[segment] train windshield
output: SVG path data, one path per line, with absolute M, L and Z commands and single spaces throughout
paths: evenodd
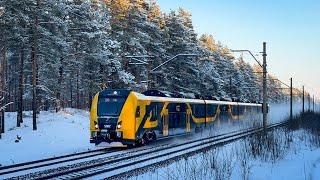
M 121 97 L 100 97 L 98 103 L 98 116 L 116 116 L 120 115 L 121 110 L 126 99 L 127 98 Z

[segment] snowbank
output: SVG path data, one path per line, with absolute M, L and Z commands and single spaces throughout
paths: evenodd
M 38 131 L 32 131 L 32 112 L 24 112 L 24 123 L 18 128 L 16 127 L 16 117 L 17 113 L 6 113 L 5 128 L 5 132 L 0 140 L 0 165 L 7 165 L 22 162 L 67 154 L 96 148 L 95 146 L 89 143 L 89 113 L 86 111 L 68 108 L 57 113 L 53 112 L 41 112 L 38 116 Z M 22 139 L 18 142 L 15 142 L 17 138 L 17 134 Z

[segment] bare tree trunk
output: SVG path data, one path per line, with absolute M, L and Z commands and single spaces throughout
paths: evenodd
M 13 65 L 13 63 L 9 64 L 11 65 L 8 64 L 6 69 L 7 69 L 6 73 L 5 73 L 6 75 L 5 82 L 8 82 L 7 89 L 8 97 L 6 101 L 4 102 L 7 103 L 12 102 L 12 93 L 11 95 L 12 90 L 12 86 L 10 85 L 9 78 L 9 73 L 14 71 L 12 67 Z M 7 108 L 9 112 L 10 112 L 14 111 L 12 109 L 12 105 L 9 105 Z M 10 73 L 11 77 L 14 77 L 11 75 Z
M 93 85 L 94 87 L 93 80 L 93 76 L 92 72 L 93 74 L 92 69 L 93 71 L 92 67 L 92 63 L 90 66 L 90 72 L 91 72 L 89 76 L 89 87 L 88 91 L 89 89 L 88 96 L 88 100 L 87 104 L 90 111 L 91 108 L 91 104 L 93 91 Z
M 33 39 L 33 43 L 31 47 L 31 51 L 32 67 L 32 78 L 33 76 L 32 83 L 32 87 L 33 97 L 32 101 L 33 119 L 33 130 L 37 130 L 37 125 L 36 121 L 37 117 L 36 118 L 37 108 L 37 86 L 36 88 L 37 82 L 37 49 L 38 45 L 37 38 L 37 34 L 39 21 L 38 16 L 38 12 L 36 12 L 35 17 L 34 29 Z M 40 0 L 37 0 L 37 9 L 40 9 L 39 8 L 40 4 Z
M 36 56 L 36 52 L 35 44 L 33 44 L 31 48 L 32 54 L 31 58 L 32 58 L 32 89 L 33 98 L 32 99 L 32 103 L 33 119 L 33 130 L 37 130 L 36 118 L 37 108 L 37 101 L 36 82 L 37 81 L 36 76 L 36 62 L 37 64 Z
M 17 117 L 17 127 L 20 127 L 20 123 L 24 122 L 23 121 L 22 115 L 23 109 L 23 101 L 24 81 L 24 50 L 22 46 L 20 54 L 20 65 L 19 80 L 18 99 L 17 104 L 18 108 Z
M 5 44 L 2 51 L 3 55 L 3 57 L 0 68 L 0 73 L 1 77 L 0 82 L 0 108 L 1 107 L 5 105 L 5 99 L 6 93 L 5 95 L 6 85 L 6 73 L 5 75 L 6 69 L 6 49 Z M 4 110 L 0 110 L 0 139 L 1 137 L 1 133 L 4 133 L 5 123 L 5 110 L 3 109 Z M 3 97 L 3 100 L 1 100 L 2 99 Z
M 3 68 L 2 72 L 3 70 L 3 77 L 2 79 L 3 83 L 2 81 L 3 91 L 4 91 L 3 94 L 4 98 L 6 95 L 6 84 L 7 74 L 5 72 L 7 68 L 6 69 L 7 65 L 6 52 L 6 48 L 4 45 L 3 52 L 3 62 L 2 64 Z M 2 123 L 1 122 L 2 126 L 0 131 L 3 133 L 4 133 L 5 127 L 5 109 L 4 109 L 1 114 L 2 120 L 1 119 Z M 5 103 L 5 98 L 3 102 Z
M 73 108 L 73 87 L 71 78 L 71 76 L 69 80 L 70 86 L 70 107 Z
M 38 94 L 36 98 L 37 104 L 36 114 L 40 114 L 41 102 L 40 96 Z M 40 64 L 36 63 L 36 87 L 38 87 L 39 83 L 39 65 Z
M 80 108 L 80 97 L 79 82 L 79 68 L 77 71 L 77 82 L 76 87 L 77 91 L 76 89 L 77 93 L 77 97 L 76 106 L 79 110 Z
M 59 68 L 58 86 L 59 89 L 58 90 L 56 94 L 56 112 L 58 112 L 61 108 L 63 105 L 63 99 L 61 97 L 62 86 L 63 76 L 63 59 L 61 56 L 60 61 L 61 66 Z
M 0 60 L 0 78 L 1 76 L 0 83 L 0 107 L 1 109 L 3 105 L 4 107 L 4 98 L 3 98 L 5 94 L 4 94 L 3 90 L 4 92 L 4 86 L 3 82 L 4 76 L 4 66 L 3 68 L 4 57 L 1 62 Z M 0 138 L 1 140 L 2 128 L 3 124 L 2 120 L 4 119 L 4 115 L 3 110 L 0 110 Z

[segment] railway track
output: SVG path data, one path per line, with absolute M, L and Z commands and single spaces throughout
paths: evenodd
M 14 179 L 79 179 L 91 177 L 102 178 L 112 178 L 133 171 L 164 162 L 181 156 L 199 151 L 219 144 L 226 143 L 263 131 L 263 128 L 252 128 L 241 131 L 235 131 L 206 138 L 170 145 L 163 145 L 139 150 L 124 154 L 111 156 L 107 158 L 102 158 L 76 164 L 43 171 L 26 175 L 14 177 Z M 285 123 L 276 123 L 276 124 L 269 126 L 268 129 L 277 127 L 282 125 Z
M 89 151 L 87 151 L 71 154 L 49 158 L 33 161 L 0 167 L 0 179 L 33 179 L 24 177 L 30 174 L 34 174 L 34 173 L 47 171 L 51 169 L 55 169 L 57 167 L 62 168 L 60 167 L 70 166 L 74 164 L 74 163 L 79 164 L 97 160 L 98 159 L 110 159 L 116 156 L 123 156 L 129 153 L 137 152 L 143 150 L 147 150 L 155 147 L 151 147 L 147 146 L 133 149 L 113 148 L 105 148 Z M 165 145 L 160 145 L 163 146 Z
M 70 154 L 59 156 L 48 158 L 32 161 L 21 163 L 5 166 L 1 166 L 0 169 L 0 176 L 8 174 L 11 174 L 28 170 L 33 169 L 41 168 L 43 167 L 55 165 L 74 161 L 93 157 L 105 154 L 106 153 L 116 152 L 117 150 L 116 149 L 106 148 L 103 148 L 99 149 L 87 151 L 86 151 Z

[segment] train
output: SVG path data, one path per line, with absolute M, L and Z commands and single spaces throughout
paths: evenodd
M 103 143 L 119 143 L 124 146 L 132 146 L 143 145 L 158 139 L 190 133 L 193 133 L 213 124 L 216 121 L 222 122 L 227 121 L 239 121 L 248 117 L 261 117 L 262 111 L 262 104 L 258 102 L 250 103 L 227 99 L 220 99 L 210 96 L 211 97 L 202 98 L 190 95 L 178 93 L 173 93 L 157 90 L 150 90 L 140 93 L 131 90 L 119 89 L 105 89 L 95 95 L 92 101 L 90 111 L 90 143 L 98 144 Z

